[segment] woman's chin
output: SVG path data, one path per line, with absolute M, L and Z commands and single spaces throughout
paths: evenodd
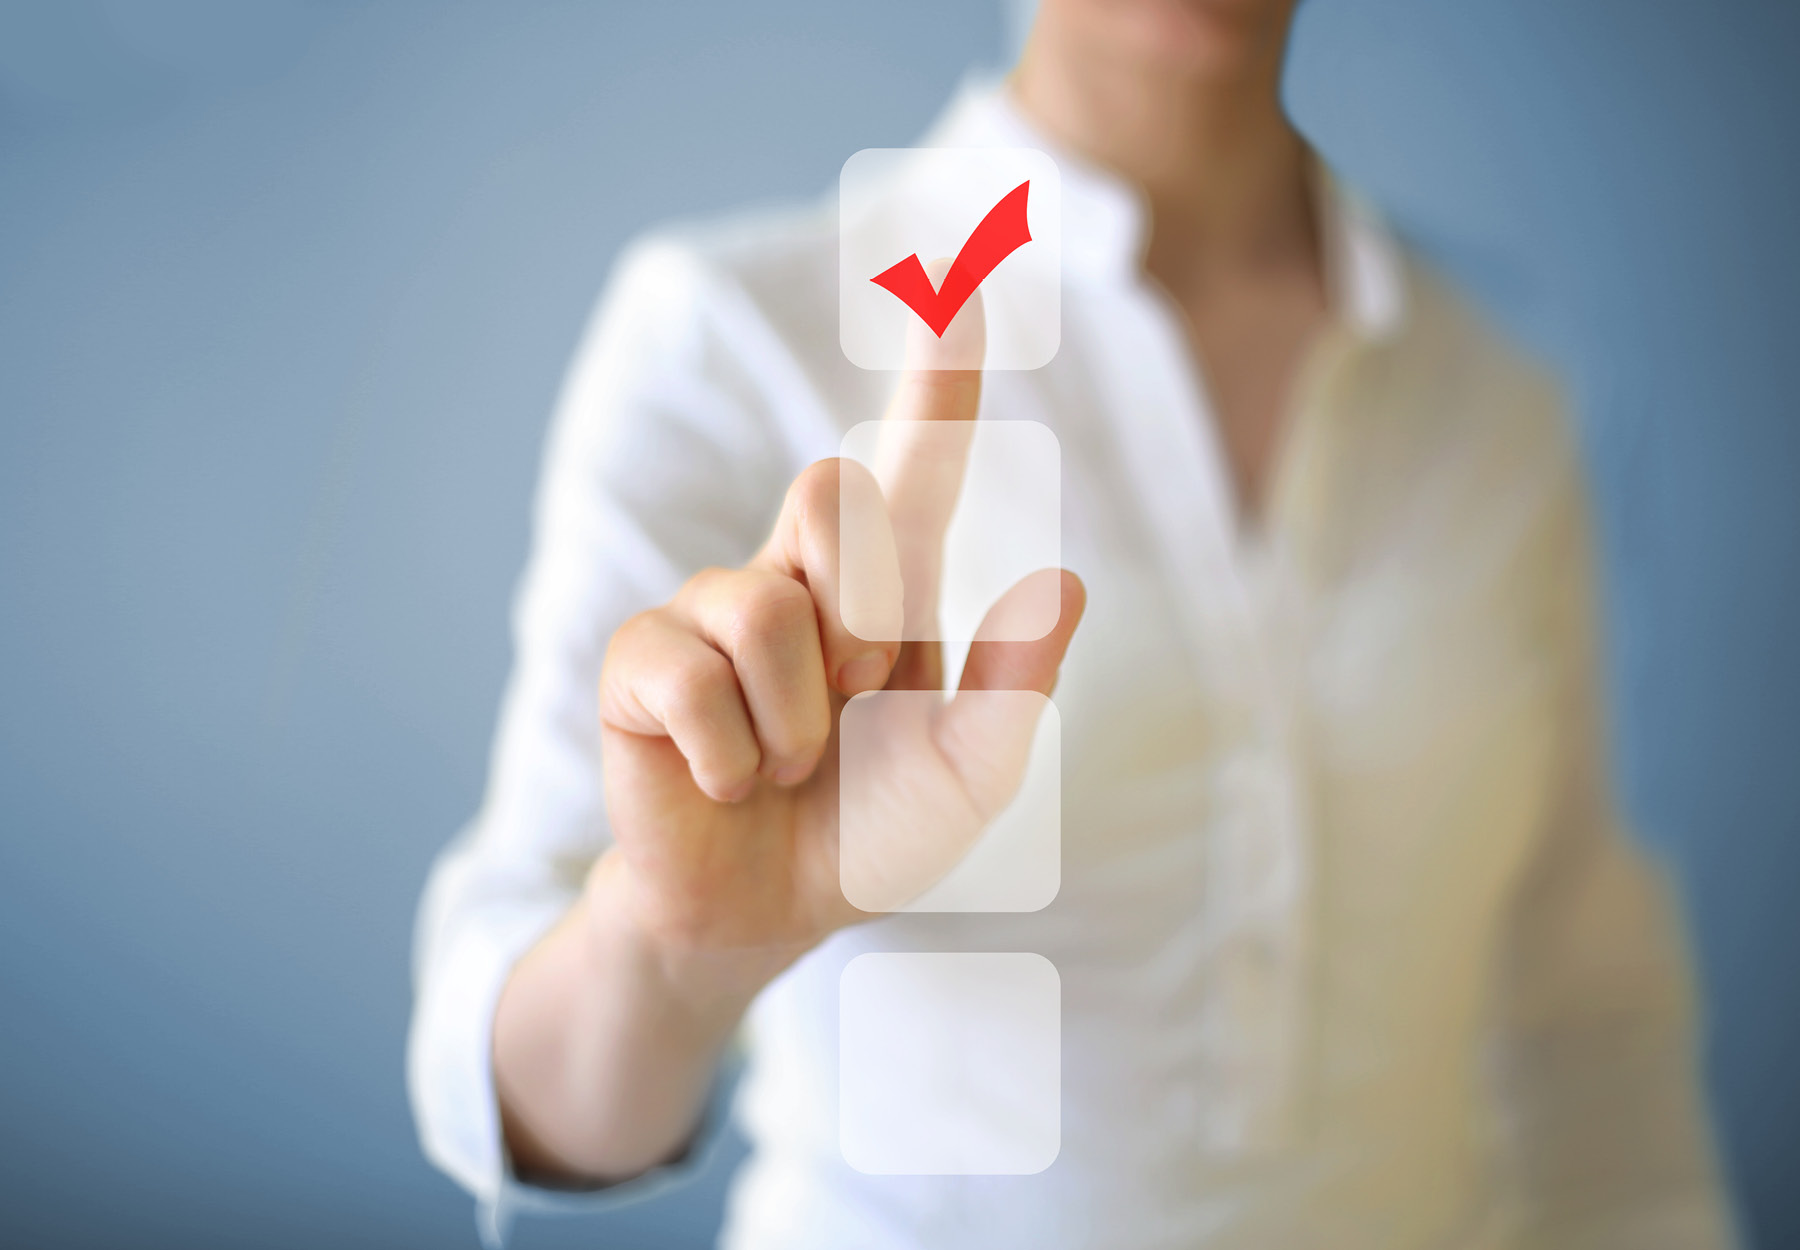
M 1148 64 L 1199 75 L 1229 77 L 1248 70 L 1280 52 L 1292 6 L 1291 0 L 1063 0 L 1086 33 L 1103 42 L 1110 43 Z

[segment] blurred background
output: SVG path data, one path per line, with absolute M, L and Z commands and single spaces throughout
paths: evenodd
M 995 3 L 798 0 L 656 4 L 357 0 L 0 0 L 0 1245 L 472 1246 L 470 1203 L 419 1156 L 401 1082 L 411 918 L 428 860 L 475 807 L 507 656 L 507 600 L 523 559 L 539 443 L 564 363 L 621 243 L 660 219 L 824 194 L 850 151 L 912 143 L 967 71 L 1006 63 L 1019 16 Z M 1686 893 L 1711 1015 L 1707 1068 L 1747 1230 L 1758 1247 L 1800 1246 L 1800 677 L 1800 312 L 1800 5 L 1659 0 L 1306 0 L 1298 24 L 1287 91 L 1300 126 L 1428 252 L 1569 379 L 1602 515 L 1621 781 L 1640 830 L 1670 858 Z M 599 1218 L 525 1222 L 517 1246 L 701 1247 L 710 1243 L 733 1150 L 696 1187 Z

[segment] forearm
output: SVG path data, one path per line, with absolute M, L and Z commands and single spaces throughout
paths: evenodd
M 598 1183 L 627 1179 L 675 1157 L 694 1131 L 720 1055 L 754 995 L 792 958 L 792 951 L 673 952 L 634 923 L 622 867 L 615 852 L 602 859 L 580 900 L 548 934 L 519 961 L 500 998 L 494 1025 L 494 1078 L 507 1144 L 522 1174 Z

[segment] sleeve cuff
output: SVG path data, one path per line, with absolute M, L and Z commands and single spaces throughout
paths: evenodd
M 521 1214 L 594 1214 L 653 1198 L 685 1184 L 706 1169 L 721 1146 L 729 1117 L 730 1095 L 736 1065 L 726 1062 L 716 1077 L 701 1120 L 681 1157 L 624 1182 L 593 1189 L 552 1189 L 519 1180 L 501 1143 L 502 1167 L 492 1195 L 477 1195 L 476 1214 L 478 1232 L 485 1250 L 502 1250 L 515 1219 Z
M 644 1200 L 686 1181 L 704 1167 L 717 1147 L 727 1115 L 728 1079 L 716 1079 L 699 1127 L 681 1158 L 630 1180 L 598 1189 L 560 1191 L 520 1180 L 505 1149 L 491 1063 L 493 1022 L 499 996 L 516 961 L 554 924 L 565 908 L 564 899 L 489 902 L 477 920 L 468 917 L 453 942 L 437 952 L 422 982 L 409 1047 L 409 1084 L 424 1151 L 431 1161 L 476 1197 L 477 1231 L 488 1250 L 501 1248 L 516 1216 L 522 1212 L 595 1212 Z

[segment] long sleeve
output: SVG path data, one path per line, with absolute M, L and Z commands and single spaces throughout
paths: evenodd
M 1708 1250 L 1733 1244 L 1729 1215 L 1716 1178 L 1705 1115 L 1698 1091 L 1691 979 L 1678 913 L 1659 868 L 1623 829 L 1609 784 L 1594 639 L 1595 618 L 1586 529 L 1576 500 L 1559 516 L 1557 570 L 1549 585 L 1552 646 L 1561 668 L 1564 751 L 1544 838 L 1520 885 L 1500 976 L 1499 1031 L 1495 1052 L 1523 1194 L 1526 1244 L 1559 1250 Z
M 667 599 L 690 573 L 709 564 L 741 563 L 759 543 L 822 416 L 745 298 L 686 245 L 652 241 L 626 255 L 572 366 L 548 437 L 536 509 L 532 552 L 514 608 L 515 664 L 503 704 L 484 802 L 472 823 L 438 859 L 421 902 L 415 938 L 415 1005 L 408 1051 L 409 1092 L 427 1156 L 478 1197 L 486 1239 L 497 1240 L 510 1208 L 549 1200 L 512 1180 L 502 1142 L 491 1071 L 491 1025 L 498 997 L 514 963 L 571 904 L 607 839 L 598 753 L 597 679 L 607 639 L 626 617 Z M 656 1176 L 620 1188 L 640 1193 Z

